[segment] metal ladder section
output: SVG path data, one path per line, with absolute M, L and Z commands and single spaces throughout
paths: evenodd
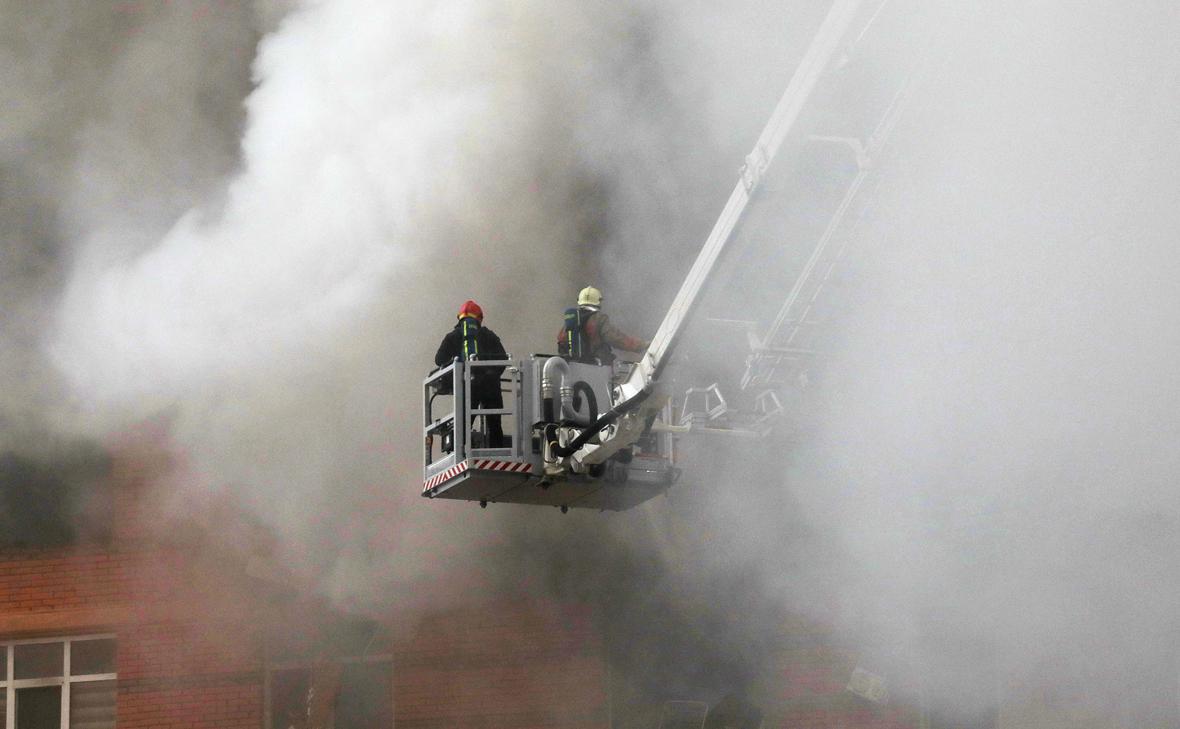
M 859 131 L 845 130 L 833 134 L 813 133 L 799 140 L 804 145 L 824 145 L 850 157 L 855 171 L 836 201 L 824 202 L 823 207 L 834 204 L 828 219 L 772 320 L 763 331 L 759 322 L 712 319 L 723 326 L 737 326 L 745 330 L 749 348 L 739 385 L 741 408 L 731 407 L 717 384 L 687 390 L 675 429 L 679 431 L 764 436 L 782 420 L 792 399 L 791 391 L 805 388 L 813 362 L 824 345 L 822 338 L 835 324 L 821 308 L 835 277 L 854 242 L 863 237 L 865 214 L 883 177 L 877 173 L 885 148 L 915 96 L 928 84 L 941 53 L 930 34 L 918 31 L 920 52 L 913 61 L 901 66 L 881 109 Z M 823 84 L 835 91 L 842 82 L 841 69 L 877 62 L 873 45 L 883 40 L 909 42 L 893 35 L 899 27 L 920 28 L 917 16 L 930 11 L 932 6 L 924 0 L 880 0 L 867 16 L 856 37 L 842 49 L 842 59 L 831 69 L 823 70 Z M 797 245 L 800 241 L 779 232 L 783 240 L 766 240 L 769 245 Z M 849 116 L 837 106 L 823 110 L 836 122 Z M 746 166 L 758 170 L 757 180 L 766 167 L 754 153 Z M 749 235 L 747 230 L 737 229 L 735 236 Z M 762 210 L 774 210 L 763 203 Z M 835 299 L 828 296 L 828 308 Z
M 832 278 L 833 272 L 855 238 L 863 218 L 857 214 L 850 225 L 845 225 L 862 189 L 874 170 L 873 161 L 888 139 L 900 116 L 912 84 L 908 80 L 895 95 L 886 113 L 866 143 L 851 137 L 814 135 L 808 138 L 811 143 L 834 144 L 845 147 L 855 160 L 857 171 L 774 319 L 763 335 L 750 335 L 751 349 L 741 384 L 742 389 L 761 388 L 780 388 L 798 382 L 816 353 L 813 343 L 815 331 L 828 323 L 812 317 L 817 303 Z
M 740 177 L 645 352 L 625 380 L 616 387 L 613 410 L 619 413 L 613 425 L 614 432 L 597 444 L 582 443 L 570 459 L 584 465 L 602 463 L 620 449 L 634 442 L 664 408 L 667 395 L 660 390 L 660 379 L 676 348 L 683 338 L 686 326 L 719 259 L 736 235 L 751 202 L 757 196 L 767 170 L 789 138 L 799 138 L 797 126 L 814 90 L 848 46 L 846 39 L 859 16 L 865 0 L 834 0 L 816 33 L 741 170 Z M 683 431 L 680 426 L 664 423 L 667 428 Z
M 758 335 L 752 322 L 748 324 L 750 351 L 740 385 L 742 390 L 758 392 L 758 399 L 787 387 L 806 386 L 808 370 L 818 351 L 817 340 L 823 328 L 831 323 L 815 317 L 817 304 L 825 294 L 836 270 L 860 232 L 866 207 L 873 194 L 861 195 L 876 169 L 876 163 L 914 95 L 915 88 L 924 83 L 931 66 L 932 46 L 927 44 L 922 55 L 896 90 L 876 125 L 866 139 L 844 136 L 815 134 L 807 137 L 810 144 L 839 145 L 853 158 L 857 170 L 772 322 L 762 334 Z M 889 3 L 885 0 L 879 7 L 853 45 L 854 50 Z

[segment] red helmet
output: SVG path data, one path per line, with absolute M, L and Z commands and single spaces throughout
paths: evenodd
M 483 316 L 483 312 L 480 306 L 471 300 L 467 300 L 461 307 L 458 313 L 457 318 L 471 317 L 482 323 Z

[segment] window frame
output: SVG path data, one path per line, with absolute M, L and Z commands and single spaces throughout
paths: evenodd
M 61 729 L 69 729 L 70 686 L 75 683 L 82 683 L 102 681 L 117 681 L 117 672 L 71 676 L 72 643 L 102 639 L 115 641 L 117 651 L 117 636 L 112 633 L 31 638 L 15 640 L 0 640 L 0 650 L 4 651 L 6 659 L 6 670 L 0 678 L 0 685 L 4 698 L 4 725 L 1 729 L 16 729 L 16 693 L 19 689 L 61 686 Z M 61 644 L 63 653 L 61 674 L 57 676 L 25 679 L 14 679 L 16 646 L 32 644 Z

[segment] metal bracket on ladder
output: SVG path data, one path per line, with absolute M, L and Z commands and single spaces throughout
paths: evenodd
M 679 418 L 675 424 L 665 422 L 654 425 L 653 430 L 666 433 L 724 435 L 732 437 L 758 438 L 767 436 L 784 414 L 785 410 L 776 392 L 771 389 L 765 390 L 756 397 L 751 411 L 736 411 L 731 409 L 721 392 L 718 384 L 714 383 L 706 387 L 693 387 L 686 390 Z
M 684 426 L 690 426 L 696 423 L 701 423 L 718 419 L 728 412 L 728 405 L 716 382 L 706 387 L 692 387 L 686 390 L 678 424 Z
M 812 135 L 808 137 L 809 141 L 829 143 L 848 146 L 851 149 L 855 157 L 858 168 L 862 172 L 871 168 L 872 160 L 869 155 L 869 151 L 860 139 L 849 137 L 816 135 Z
M 755 401 L 754 411 L 758 417 L 757 424 L 767 430 L 773 425 L 773 421 L 779 417 L 784 413 L 784 409 L 775 391 L 768 389 L 759 394 Z
M 765 148 L 759 143 L 745 159 L 745 163 L 740 170 L 742 182 L 748 195 L 751 194 L 761 181 L 769 163 Z

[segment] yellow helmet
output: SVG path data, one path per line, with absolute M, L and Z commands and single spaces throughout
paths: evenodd
M 602 302 L 602 296 L 601 291 L 594 287 L 588 286 L 581 290 L 579 293 L 577 301 L 578 306 L 586 306 L 599 307 Z

